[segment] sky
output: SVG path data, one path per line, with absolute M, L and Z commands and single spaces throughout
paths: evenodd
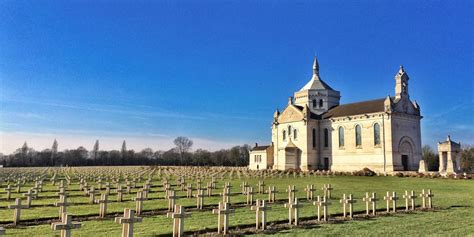
M 178 136 L 186 136 L 194 140 L 194 147 L 214 150 L 243 144 L 270 143 L 272 114 L 277 109 L 284 109 L 290 96 L 311 79 L 313 58 L 317 54 L 322 79 L 341 93 L 341 104 L 380 98 L 394 94 L 394 75 L 402 64 L 410 77 L 409 86 L 410 99 L 417 101 L 421 108 L 422 142 L 434 147 L 448 135 L 464 144 L 474 144 L 474 58 L 473 1 L 389 1 L 382 0 L 364 1 L 216 1 L 91 1 L 0 1 L 0 152 L 7 154 L 22 146 L 25 141 L 37 151 L 51 147 L 54 139 L 58 140 L 60 150 L 83 146 L 90 150 L 98 138 L 102 150 L 120 149 L 123 140 L 127 141 L 128 148 L 138 150 L 149 147 L 155 150 L 171 148 L 173 139 Z

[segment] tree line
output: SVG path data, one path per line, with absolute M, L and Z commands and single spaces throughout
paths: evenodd
M 90 151 L 81 146 L 76 149 L 67 149 L 62 151 L 58 151 L 58 143 L 55 139 L 51 148 L 40 151 L 30 148 L 25 141 L 23 146 L 10 155 L 0 155 L 0 164 L 6 167 L 27 167 L 50 166 L 110 166 L 133 165 L 164 165 L 173 166 L 177 165 L 192 166 L 244 166 L 248 165 L 249 159 L 249 150 L 251 149 L 249 145 L 235 146 L 229 149 L 223 149 L 215 151 L 210 151 L 203 149 L 198 149 L 191 153 L 193 141 L 186 137 L 177 137 L 174 141 L 175 147 L 166 151 L 154 151 L 150 148 L 146 148 L 140 151 L 128 150 L 126 146 L 126 141 L 123 141 L 121 150 L 112 150 L 110 151 L 100 150 L 98 139 Z

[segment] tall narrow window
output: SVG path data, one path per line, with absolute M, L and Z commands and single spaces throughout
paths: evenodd
M 327 128 L 325 128 L 324 131 L 324 147 L 328 147 L 329 145 L 329 133 Z
M 317 108 L 317 103 L 316 99 L 313 99 L 312 102 L 312 106 L 313 108 Z
M 288 136 L 291 137 L 292 129 L 292 127 L 290 126 L 288 126 Z
M 286 131 L 284 129 L 282 136 L 283 136 L 283 140 L 286 140 Z
M 375 123 L 374 126 L 374 145 L 380 145 L 380 125 L 377 123 Z
M 313 128 L 312 131 L 312 145 L 314 149 L 316 146 L 316 129 Z
M 319 101 L 319 107 L 322 108 L 323 106 L 323 101 L 321 98 Z
M 344 129 L 343 127 L 339 127 L 338 132 L 339 143 L 339 147 L 344 147 Z
M 362 144 L 361 132 L 361 128 L 360 125 L 356 125 L 355 130 L 356 147 L 360 147 Z
M 297 131 L 295 128 L 293 132 L 294 137 L 295 141 L 297 138 Z

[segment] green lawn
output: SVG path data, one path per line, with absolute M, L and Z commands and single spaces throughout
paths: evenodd
M 360 211 L 365 210 L 365 205 L 361 199 L 365 192 L 376 192 L 381 200 L 386 191 L 396 191 L 400 197 L 405 190 L 414 190 L 418 194 L 421 190 L 430 188 L 435 195 L 434 200 L 435 211 L 424 212 L 404 213 L 367 219 L 361 218 L 343 223 L 306 225 L 301 228 L 285 228 L 278 231 L 269 231 L 268 233 L 283 235 L 311 236 L 318 235 L 458 235 L 472 235 L 474 231 L 474 182 L 470 180 L 459 180 L 416 178 L 378 177 L 358 177 L 354 176 L 326 177 L 316 176 L 316 177 L 264 179 L 267 185 L 276 185 L 278 192 L 277 199 L 286 199 L 288 195 L 284 192 L 288 185 L 297 185 L 298 194 L 304 206 L 301 212 L 301 217 L 310 217 L 315 215 L 315 207 L 305 200 L 305 194 L 304 189 L 307 184 L 314 184 L 318 188 L 317 195 L 321 194 L 322 184 L 329 183 L 334 187 L 332 204 L 329 210 L 332 215 L 342 213 L 342 208 L 338 200 L 343 193 L 352 194 L 358 201 L 355 205 L 354 211 Z M 180 198 L 177 203 L 188 207 L 193 215 L 185 221 L 185 231 L 204 231 L 217 228 L 217 218 L 210 210 L 198 211 L 191 209 L 195 204 L 195 199 Z M 121 225 L 113 223 L 112 217 L 105 220 L 92 220 L 82 222 L 82 228 L 73 231 L 73 236 L 119 236 L 121 229 Z M 163 214 L 145 217 L 143 222 L 135 225 L 135 236 L 167 235 L 171 234 L 171 227 L 172 221 Z M 49 224 L 40 224 L 14 228 L 8 227 L 6 232 L 7 236 L 55 236 L 60 232 L 52 231 Z M 69 207 L 68 212 L 76 216 L 89 216 L 98 214 L 99 206 L 86 204 L 89 198 L 79 191 L 70 191 L 70 195 L 79 195 L 70 198 L 71 202 L 84 204 Z M 239 206 L 231 217 L 230 223 L 232 227 L 231 232 L 238 233 L 235 228 L 243 228 L 254 223 L 256 214 L 247 207 Z M 34 220 L 40 217 L 57 218 L 58 209 L 53 206 L 39 206 L 22 211 L 22 220 Z M 55 196 L 56 189 L 49 182 L 44 185 L 44 192 L 40 194 L 40 199 L 33 201 L 33 205 L 49 205 L 58 200 Z M 268 214 L 268 222 L 283 221 L 287 219 L 288 212 L 281 203 L 271 205 L 272 209 Z M 135 194 L 125 195 L 126 201 L 121 203 L 112 202 L 109 206 L 109 212 L 122 212 L 124 207 L 135 208 L 135 203 L 130 200 Z M 145 201 L 144 206 L 145 210 L 152 210 L 163 209 L 167 207 L 167 201 L 162 198 Z M 9 202 L 0 199 L 0 221 L 5 222 L 11 221 L 13 211 L 5 208 Z M 153 187 L 150 197 L 154 198 L 163 197 L 162 187 Z M 240 192 L 239 184 L 245 180 L 233 179 L 232 184 L 232 193 Z M 245 202 L 245 196 L 239 194 L 231 197 L 231 203 Z M 204 200 L 205 205 L 218 203 L 221 197 L 215 196 Z M 220 192 L 225 180 L 218 180 L 216 193 Z M 257 179 L 248 179 L 249 183 L 253 185 L 256 190 Z M 382 199 L 378 204 L 378 208 L 383 209 L 385 204 Z M 115 201 L 116 196 L 113 192 L 109 199 Z M 257 195 L 258 199 L 267 198 L 267 195 Z M 69 189 L 78 189 L 78 185 L 71 185 Z M 159 185 L 160 181 L 154 181 L 153 185 Z M 403 206 L 404 202 L 400 199 L 399 206 Z M 186 195 L 183 191 L 177 195 Z M 172 178 L 171 183 L 176 182 Z M 1 197 L 6 196 L 2 192 Z

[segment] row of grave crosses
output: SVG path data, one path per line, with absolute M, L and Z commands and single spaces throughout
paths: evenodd
M 61 201 L 54 203 L 59 209 L 60 223 L 53 223 L 52 228 L 56 230 L 61 230 L 61 236 L 70 236 L 71 229 L 77 228 L 81 225 L 71 223 L 72 219 L 66 212 L 68 205 L 66 187 L 64 180 L 61 180 L 58 194 Z M 169 216 L 175 219 L 173 231 L 173 236 L 183 236 L 184 217 L 190 216 L 184 212 L 184 207 L 176 205 L 176 193 L 166 179 L 163 184 L 168 201 L 168 206 Z M 322 188 L 324 195 L 315 197 L 314 193 L 316 190 L 313 185 L 309 185 L 305 188 L 306 194 L 308 200 L 314 200 L 313 205 L 317 207 L 317 215 L 318 221 L 328 221 L 328 206 L 331 205 L 330 201 L 332 188 L 330 184 L 325 184 Z M 271 210 L 264 200 L 256 200 L 255 205 L 253 207 L 255 193 L 251 186 L 245 182 L 241 184 L 243 194 L 247 196 L 247 205 L 250 205 L 252 210 L 256 211 L 256 228 L 264 230 L 266 227 L 266 211 Z M 225 182 L 222 194 L 222 200 L 219 204 L 218 209 L 214 209 L 213 213 L 218 214 L 218 232 L 224 234 L 228 233 L 229 214 L 235 211 L 230 208 L 231 184 Z M 289 223 L 293 225 L 298 225 L 299 213 L 299 209 L 303 206 L 295 196 L 297 191 L 294 185 L 287 188 L 289 202 L 284 205 L 289 211 Z M 36 188 L 31 189 L 23 196 L 27 197 L 27 205 L 21 205 L 21 198 L 17 198 L 14 205 L 9 205 L 8 209 L 14 209 L 14 225 L 17 225 L 20 220 L 20 213 L 21 209 L 29 208 L 31 204 L 31 200 L 40 189 L 39 185 L 35 185 Z M 124 225 L 123 230 L 123 236 L 130 236 L 133 231 L 133 223 L 142 220 L 139 218 L 134 218 L 135 212 L 126 208 L 124 213 L 124 217 L 115 221 Z M 147 195 L 150 190 L 150 182 L 149 179 L 137 193 L 137 197 L 133 199 L 136 203 L 136 215 L 142 215 L 143 203 L 147 199 Z M 353 196 L 344 194 L 340 202 L 343 208 L 343 218 L 353 218 L 353 205 L 356 201 Z M 94 203 L 98 203 L 100 208 L 99 213 L 101 218 L 106 218 L 108 198 L 108 192 L 102 194 L 101 199 L 97 200 L 91 195 L 96 193 L 94 187 L 91 187 L 88 192 Z M 376 203 L 378 199 L 375 193 L 366 193 L 362 200 L 366 203 L 366 214 L 370 216 L 370 210 L 374 216 L 376 213 Z M 198 179 L 197 185 L 198 187 L 196 196 L 197 200 L 197 208 L 202 210 L 204 197 L 210 194 L 204 194 L 204 190 L 215 188 L 215 181 L 208 184 L 206 188 L 202 188 Z M 387 212 L 396 212 L 397 208 L 397 201 L 399 198 L 395 192 L 388 192 L 384 198 L 387 204 Z M 405 191 L 404 197 L 406 210 L 415 209 L 415 200 L 417 197 L 412 189 L 412 192 Z M 422 198 L 422 208 L 432 208 L 432 192 L 428 189 L 427 191 L 423 190 L 419 196 Z M 268 203 L 274 203 L 276 191 L 275 186 L 269 186 L 267 192 L 269 196 Z M 265 185 L 262 180 L 258 186 L 258 193 L 264 193 L 263 188 Z M 117 189 L 118 196 L 122 194 L 122 189 L 120 184 Z M 84 183 L 84 187 L 87 187 L 87 183 Z M 118 197 L 118 201 L 121 201 L 121 197 Z

